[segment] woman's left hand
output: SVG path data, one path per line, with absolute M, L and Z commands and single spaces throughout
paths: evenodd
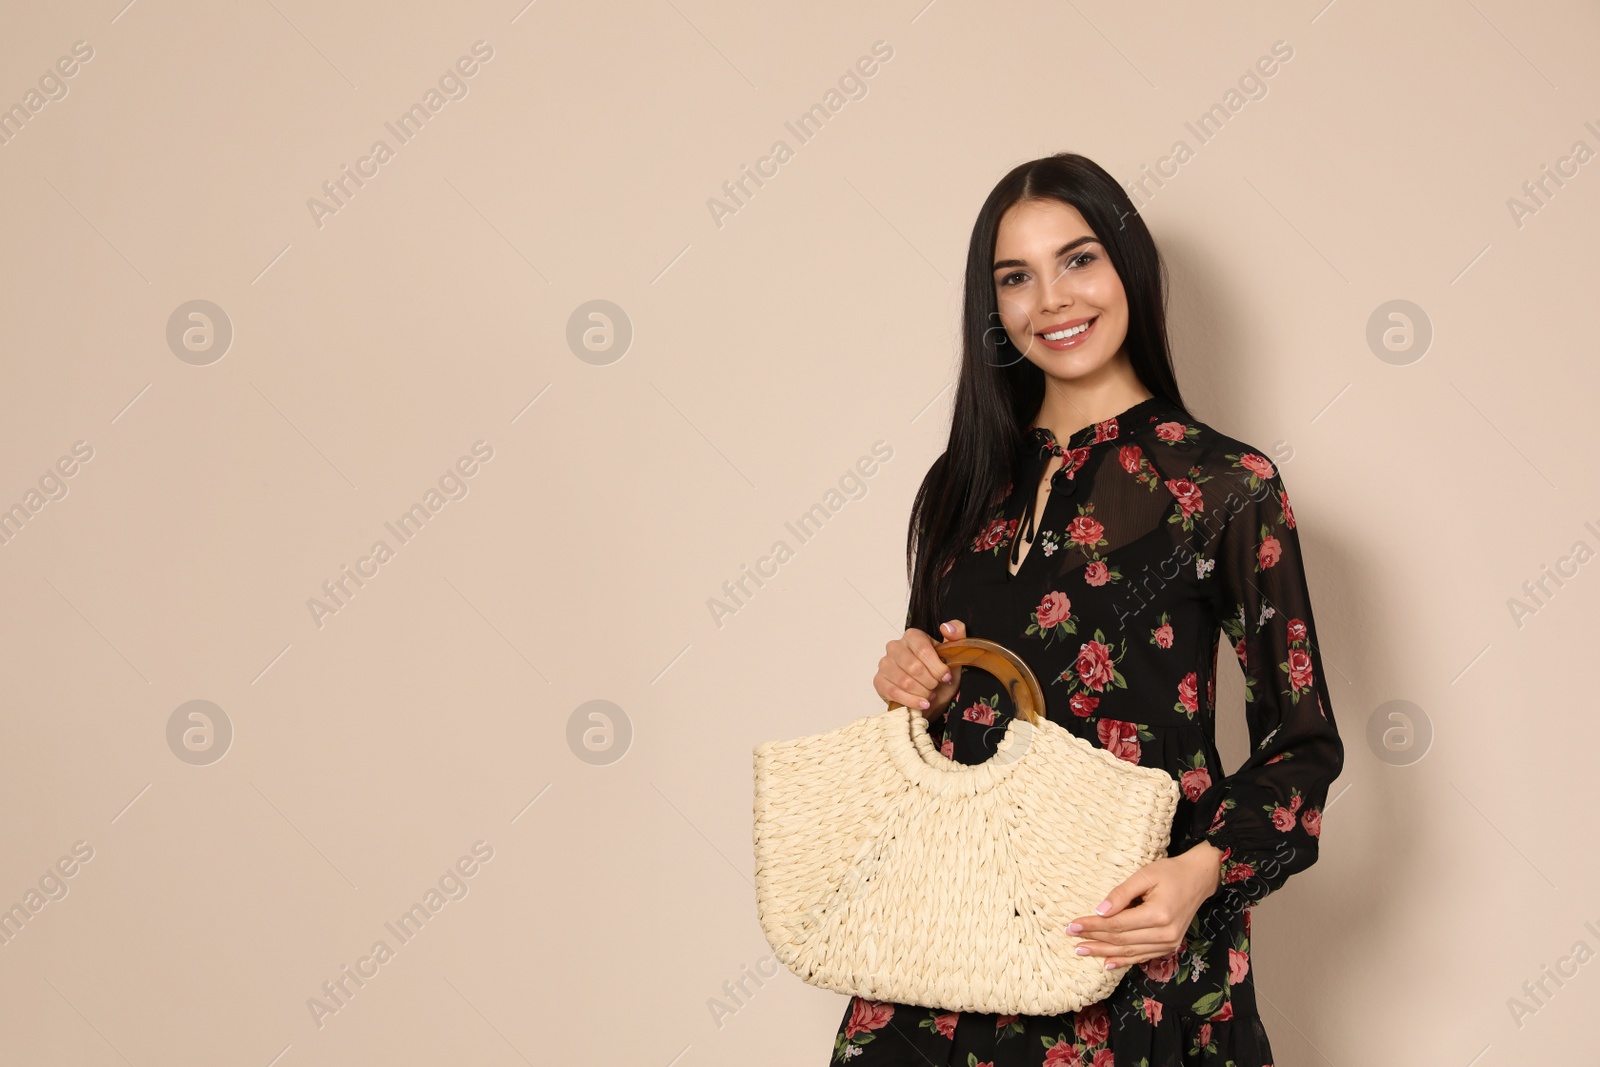
M 1075 949 L 1079 953 L 1106 957 L 1107 969 L 1166 956 L 1179 947 L 1198 908 L 1220 887 L 1221 850 L 1203 840 L 1178 856 L 1160 859 L 1144 867 L 1113 889 L 1094 914 L 1080 917 L 1066 927 L 1067 932 L 1085 939 Z M 1142 897 L 1142 903 L 1129 907 L 1133 900 Z

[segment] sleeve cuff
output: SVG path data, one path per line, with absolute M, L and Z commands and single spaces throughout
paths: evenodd
M 1274 850 L 1254 848 L 1242 843 L 1228 817 L 1231 803 L 1226 790 L 1219 785 L 1213 796 L 1204 796 L 1198 801 L 1189 832 L 1190 847 L 1204 840 L 1223 852 L 1219 886 L 1213 895 L 1213 901 L 1230 913 L 1253 906 L 1283 884 L 1290 873 Z

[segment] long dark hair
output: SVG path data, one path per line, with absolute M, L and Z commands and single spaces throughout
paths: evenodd
M 975 538 L 1014 476 L 1013 463 L 1023 444 L 1024 429 L 1038 412 L 1046 390 L 1044 373 L 1012 344 L 1001 324 L 993 277 L 993 260 L 999 223 L 1006 210 L 1025 199 L 1055 199 L 1076 207 L 1102 244 L 1122 283 L 1129 308 L 1126 349 L 1138 378 L 1149 391 L 1185 409 L 1172 366 L 1166 325 L 1165 266 L 1149 232 L 1126 192 L 1103 168 L 1080 154 L 1060 153 L 1021 164 L 1003 177 L 985 200 L 972 230 L 966 265 L 961 368 L 947 448 L 931 466 L 914 499 L 907 535 L 907 566 L 911 590 L 907 624 L 938 637 L 945 572 L 963 546 Z

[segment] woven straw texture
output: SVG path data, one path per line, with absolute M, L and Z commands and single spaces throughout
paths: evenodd
M 1164 770 L 1130 764 L 1050 721 L 1011 720 L 994 756 L 981 765 L 960 765 L 937 752 L 921 712 L 897 707 L 825 733 L 756 746 L 754 757 L 755 884 L 759 919 L 776 957 L 808 984 L 864 998 L 957 1011 L 1053 1016 L 1107 998 L 1129 967 L 1107 971 L 1102 957 L 1075 955 L 1082 937 L 1065 934 L 1065 924 L 1092 911 L 1106 893 L 1141 867 L 1165 856 L 1179 786 Z

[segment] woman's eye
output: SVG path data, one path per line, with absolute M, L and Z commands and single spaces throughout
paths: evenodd
M 1002 278 L 999 284 L 1004 287 L 1016 284 L 1013 279 L 1019 279 L 1025 276 L 1023 272 L 1018 271 L 1007 275 Z
M 1068 267 L 1074 267 L 1080 265 L 1085 265 L 1096 258 L 1092 252 L 1082 252 L 1068 259 Z

